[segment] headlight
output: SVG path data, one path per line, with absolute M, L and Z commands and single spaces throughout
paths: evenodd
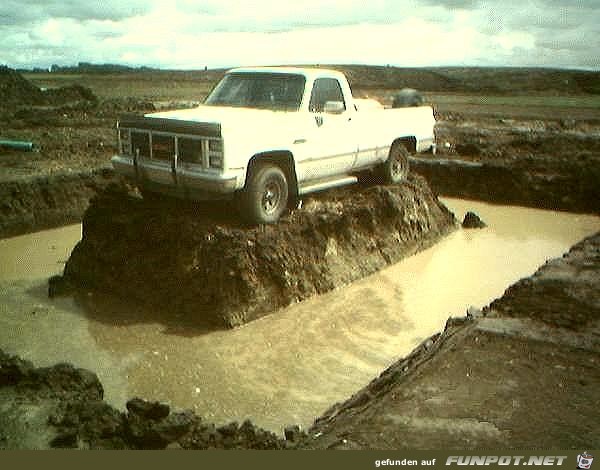
M 224 164 L 223 153 L 223 140 L 209 140 L 208 146 L 209 148 L 209 167 L 214 168 L 223 168 Z
M 221 155 L 211 154 L 209 157 L 209 166 L 212 168 L 223 168 L 223 156 Z
M 222 154 L 223 148 L 223 144 L 222 140 L 210 140 L 209 143 L 209 150 L 212 151 L 217 152 L 221 152 Z

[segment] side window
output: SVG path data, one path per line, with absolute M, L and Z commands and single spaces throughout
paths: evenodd
M 315 80 L 313 87 L 309 107 L 310 112 L 323 112 L 325 104 L 328 101 L 342 102 L 344 111 L 346 108 L 342 90 L 338 80 L 331 78 L 320 78 Z

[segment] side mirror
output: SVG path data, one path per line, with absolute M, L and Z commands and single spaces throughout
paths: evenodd
M 340 114 L 344 112 L 345 110 L 345 106 L 343 102 L 341 101 L 326 101 L 324 105 L 323 110 L 324 113 L 335 114 Z

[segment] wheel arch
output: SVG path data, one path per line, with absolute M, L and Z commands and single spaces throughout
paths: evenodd
M 391 148 L 396 145 L 403 145 L 407 149 L 410 154 L 416 153 L 417 139 L 413 136 L 406 136 L 400 137 L 395 139 L 392 143 Z
M 288 180 L 288 189 L 293 196 L 297 196 L 298 192 L 298 185 L 293 154 L 289 151 L 285 150 L 277 150 L 258 153 L 251 158 L 248 164 L 244 186 L 246 187 L 250 177 L 256 166 L 265 163 L 271 163 L 279 166 L 286 176 Z

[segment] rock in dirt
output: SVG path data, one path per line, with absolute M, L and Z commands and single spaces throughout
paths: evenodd
M 433 195 L 422 178 L 412 177 L 408 183 L 394 186 L 355 186 L 325 193 L 312 199 L 274 225 L 251 227 L 244 226 L 232 206 L 224 203 L 188 204 L 179 200 L 146 201 L 119 191 L 107 191 L 94 198 L 83 219 L 83 239 L 75 248 L 65 267 L 64 278 L 70 284 L 84 290 L 96 290 L 165 312 L 174 312 L 192 319 L 210 318 L 225 326 L 236 326 L 313 295 L 323 293 L 372 273 L 434 243 L 455 228 L 455 217 Z
M 476 213 L 470 211 L 465 214 L 461 227 L 469 229 L 474 228 L 480 228 L 478 229 L 484 228 L 487 226 Z
M 128 401 L 126 405 L 127 409 L 131 415 L 135 415 L 145 419 L 154 420 L 159 420 L 167 417 L 170 413 L 170 409 L 168 405 L 157 402 L 151 402 L 145 401 L 139 398 L 135 398 Z

